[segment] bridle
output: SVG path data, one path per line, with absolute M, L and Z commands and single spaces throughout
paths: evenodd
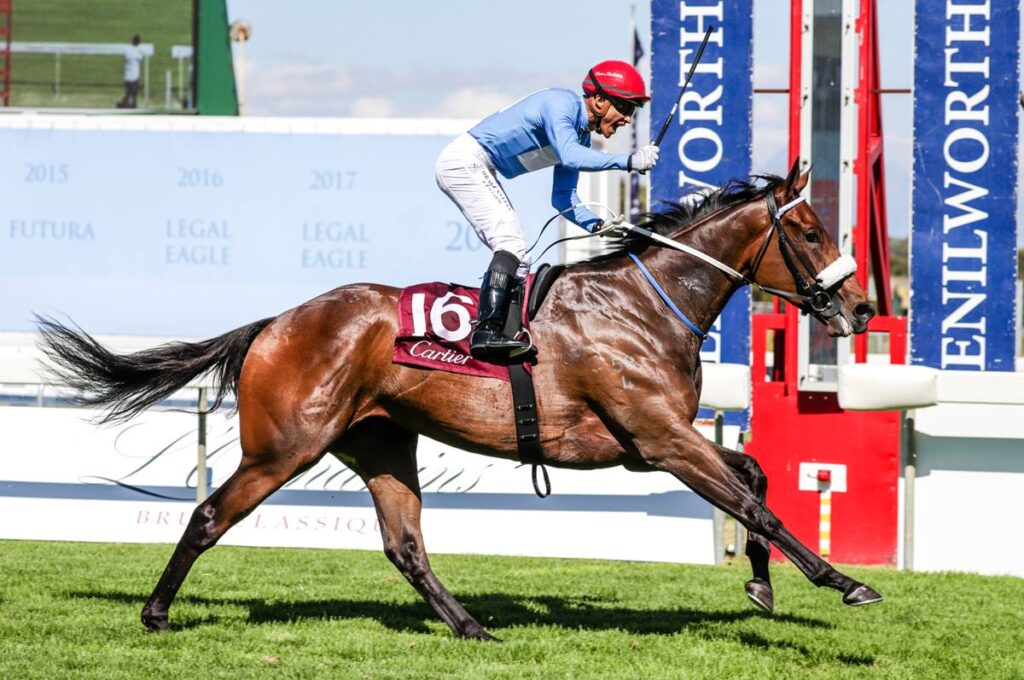
M 846 279 L 856 272 L 856 261 L 848 255 L 842 255 L 816 274 L 812 274 L 814 268 L 803 254 L 794 248 L 786 235 L 781 220 L 790 210 L 806 201 L 806 197 L 801 196 L 779 207 L 771 190 L 765 193 L 766 206 L 771 220 L 771 226 L 763 239 L 753 263 L 748 277 L 701 251 L 677 242 L 644 228 L 623 223 L 619 228 L 643 236 L 660 244 L 692 255 L 717 268 L 744 285 L 752 285 L 765 292 L 788 300 L 806 314 L 813 314 L 822 321 L 826 323 L 841 311 L 837 296 L 838 290 Z M 794 280 L 796 293 L 760 285 L 754 278 L 775 232 L 784 262 Z M 810 285 L 795 260 L 799 262 L 810 277 Z
M 792 247 L 780 219 L 792 208 L 805 201 L 806 197 L 800 197 L 778 208 L 773 192 L 768 191 L 765 196 L 767 208 L 772 220 L 772 224 L 751 267 L 750 278 L 754 278 L 773 234 L 777 231 L 779 247 L 784 262 L 794 280 L 796 293 L 783 294 L 775 291 L 768 291 L 787 298 L 799 300 L 796 304 L 805 314 L 813 312 L 817 317 L 825 321 L 837 315 L 840 311 L 836 293 L 845 280 L 856 272 L 856 261 L 849 255 L 842 255 L 815 275 L 813 267 L 804 254 Z M 798 259 L 804 270 L 811 275 L 811 281 L 809 285 L 793 259 Z

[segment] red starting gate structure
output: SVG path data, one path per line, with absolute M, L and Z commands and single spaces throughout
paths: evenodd
M 900 452 L 900 417 L 898 412 L 853 412 L 840 409 L 836 391 L 804 382 L 809 331 L 792 305 L 782 309 L 776 301 L 775 313 L 754 315 L 752 344 L 753 410 L 747 452 L 755 456 L 769 476 L 768 504 L 802 542 L 834 561 L 846 563 L 895 564 L 897 559 L 897 525 Z M 840 30 L 855 29 L 856 48 L 843 54 L 843 67 L 855 83 L 856 122 L 850 117 L 834 134 L 848 137 L 847 153 L 854 156 L 848 185 L 853 223 L 847 240 L 858 265 L 857 275 L 866 290 L 873 291 L 879 314 L 869 325 L 869 334 L 887 334 L 890 363 L 904 363 L 907 349 L 906 318 L 892 316 L 884 176 L 883 139 L 878 52 L 876 0 L 836 0 L 832 5 L 843 7 Z M 813 0 L 792 0 L 789 105 L 790 163 L 803 156 L 806 163 L 814 136 L 823 134 L 820 125 L 809 124 L 822 48 L 810 35 L 818 18 Z M 868 335 L 854 339 L 852 359 L 860 363 L 868 360 Z M 857 70 L 849 67 L 856 54 Z M 856 124 L 856 141 L 849 128 Z M 815 179 L 812 173 L 812 200 Z

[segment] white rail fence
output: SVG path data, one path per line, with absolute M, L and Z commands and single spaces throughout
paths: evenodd
M 953 371 L 903 365 L 847 365 L 839 370 L 839 405 L 848 410 L 899 410 L 903 413 L 902 476 L 900 499 L 900 563 L 904 568 L 934 571 L 952 570 L 1024 576 L 1024 544 L 1007 532 L 1007 522 L 1015 525 L 1024 514 L 1024 373 Z
M 61 91 L 61 57 L 65 55 L 88 56 L 124 56 L 133 45 L 127 43 L 92 43 L 11 41 L 11 53 L 32 54 L 51 54 L 54 58 L 53 93 L 59 95 Z M 152 43 L 141 43 L 139 46 L 144 56 L 143 65 L 143 104 L 149 104 L 150 60 L 156 51 Z M 112 83 L 121 83 L 120 77 L 110 79 Z

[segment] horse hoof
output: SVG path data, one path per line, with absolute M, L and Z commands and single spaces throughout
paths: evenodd
M 759 578 L 755 578 L 745 583 L 745 590 L 748 598 L 761 609 L 768 613 L 772 613 L 774 608 L 774 599 L 772 587 L 767 581 Z
M 141 616 L 141 623 L 151 632 L 159 633 L 160 632 L 165 632 L 169 630 L 169 624 L 167 616 L 158 616 L 144 611 Z
M 465 639 L 475 640 L 483 642 L 490 642 L 499 643 L 504 642 L 499 638 L 492 635 L 482 628 L 464 633 L 461 637 Z
M 855 606 L 860 606 L 872 604 L 882 601 L 883 597 L 876 591 L 867 585 L 855 583 L 843 596 L 843 602 L 848 605 Z

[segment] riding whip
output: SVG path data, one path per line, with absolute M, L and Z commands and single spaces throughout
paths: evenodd
M 707 29 L 702 42 L 688 73 L 686 79 L 672 108 L 666 118 L 653 145 L 659 147 L 666 133 L 671 121 L 676 113 L 682 97 L 700 61 L 709 39 L 715 28 L 712 24 Z

